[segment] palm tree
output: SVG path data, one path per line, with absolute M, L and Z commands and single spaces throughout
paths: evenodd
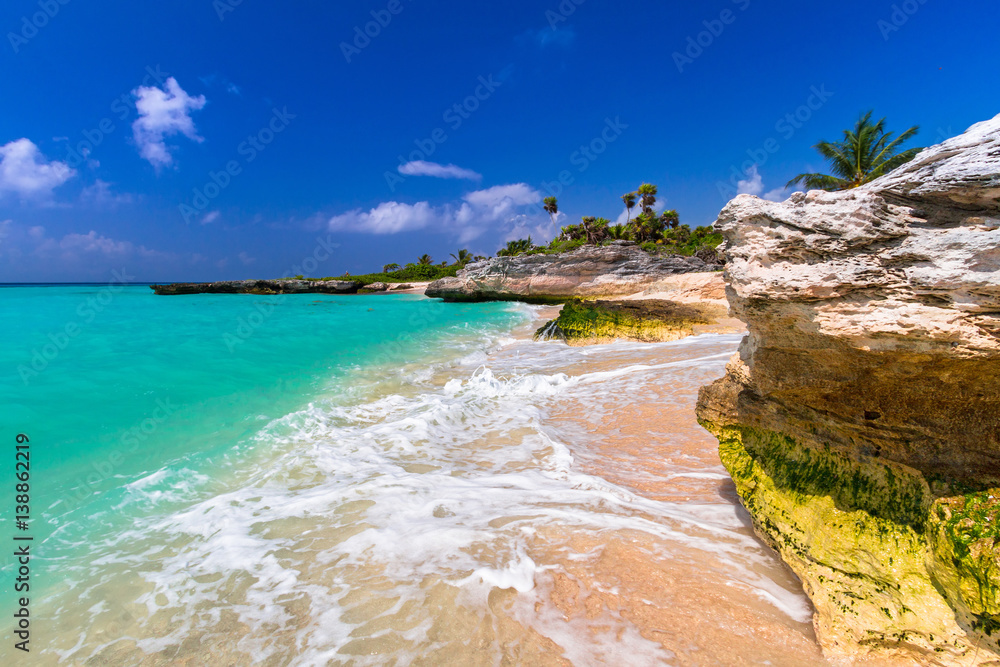
M 679 216 L 676 210 L 666 210 L 661 215 L 660 219 L 664 226 L 673 229 L 677 229 L 679 225 Z
M 631 221 L 631 210 L 635 207 L 637 200 L 637 192 L 631 192 L 621 196 L 621 198 L 624 203 L 626 207 L 628 216 L 626 225 Z
M 558 202 L 556 197 L 548 197 L 543 200 L 543 209 L 549 214 L 553 224 L 555 227 L 555 217 L 559 211 L 558 206 Z
M 604 218 L 588 217 L 582 218 L 581 226 L 586 237 L 586 243 L 596 245 L 606 237 L 607 228 L 611 221 Z
M 644 213 L 652 213 L 656 203 L 656 197 L 658 193 L 658 189 L 656 185 L 644 183 L 639 188 L 637 193 L 640 197 L 640 205 Z
M 462 267 L 469 263 L 474 259 L 472 255 L 467 249 L 459 250 L 457 254 L 451 254 L 450 256 L 455 259 L 455 263 Z
M 423 266 L 428 265 L 433 265 L 433 259 L 428 254 L 424 254 L 418 258 L 418 264 Z
M 613 240 L 630 240 L 630 232 L 627 225 L 618 224 L 607 227 L 607 237 Z
M 568 225 L 568 226 L 561 228 L 560 240 L 565 241 L 573 241 L 585 238 L 586 233 L 582 225 Z
M 822 156 L 829 161 L 834 175 L 814 173 L 799 174 L 785 186 L 789 188 L 804 184 L 807 188 L 831 191 L 851 189 L 869 182 L 893 170 L 911 160 L 920 152 L 921 148 L 912 148 L 900 152 L 900 146 L 918 133 L 920 126 L 913 126 L 894 139 L 894 133 L 885 131 L 885 117 L 874 124 L 871 119 L 873 111 L 869 111 L 860 117 L 853 129 L 844 131 L 844 140 L 840 142 L 821 141 L 815 147 Z
M 383 266 L 383 273 L 388 273 L 399 270 L 400 266 L 395 263 L 391 263 Z
M 509 241 L 506 246 L 497 253 L 497 257 L 508 256 L 513 257 L 531 250 L 534 246 L 531 236 L 526 239 L 524 239 Z
M 664 228 L 664 223 L 661 218 L 649 212 L 643 212 L 632 221 L 633 234 L 638 242 L 654 241 L 659 236 L 661 236 Z

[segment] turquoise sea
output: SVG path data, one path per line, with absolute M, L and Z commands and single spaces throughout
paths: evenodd
M 712 334 L 660 345 L 626 343 L 580 348 L 530 341 L 542 308 L 513 304 L 446 304 L 419 296 L 154 296 L 146 285 L 0 286 L 3 344 L 0 348 L 0 450 L 6 458 L 0 491 L 0 618 L 12 619 L 15 608 L 13 537 L 31 535 L 31 655 L 14 651 L 13 622 L 0 622 L 0 665 L 599 665 L 731 664 L 737 656 L 756 663 L 811 665 L 818 654 L 809 621 L 811 611 L 798 583 L 754 534 L 717 456 L 717 442 L 696 424 L 692 411 L 698 388 L 721 375 L 741 336 Z M 15 527 L 14 458 L 17 434 L 30 437 L 30 519 L 27 532 Z M 729 642 L 734 626 L 766 641 Z
M 323 295 L 155 297 L 148 286 L 84 285 L 80 286 L 12 286 L 0 288 L 0 314 L 5 338 L 0 353 L 3 450 L 12 469 L 16 434 L 27 434 L 31 448 L 31 531 L 38 556 L 33 567 L 39 593 L 59 583 L 65 565 L 86 558 L 95 542 L 121 531 L 149 512 L 163 512 L 172 497 L 187 500 L 184 490 L 206 485 L 247 448 L 264 426 L 315 401 L 343 399 L 371 387 L 371 376 L 400 377 L 407 365 L 424 364 L 483 347 L 526 317 L 524 312 L 506 305 L 450 305 L 416 296 L 327 296 Z M 155 499 L 131 503 L 131 484 L 159 475 Z M 13 503 L 0 503 L 0 526 L 12 534 Z M 10 577 L 3 576 L 4 602 L 10 602 Z M 370 381 L 366 386 L 351 382 L 363 372 Z M 12 568 L 7 557 L 3 575 Z

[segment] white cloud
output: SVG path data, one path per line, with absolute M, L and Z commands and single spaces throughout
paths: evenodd
M 119 204 L 133 203 L 133 197 L 129 194 L 119 194 L 112 192 L 110 183 L 97 179 L 93 185 L 84 188 L 80 195 L 83 201 L 101 205 L 108 205 L 115 206 Z
M 173 259 L 175 255 L 158 251 L 127 241 L 117 240 L 103 235 L 93 230 L 85 234 L 77 233 L 68 233 L 61 237 L 48 237 L 43 226 L 23 226 L 8 220 L 0 223 L 0 238 L 3 242 L 0 246 L 0 255 L 11 257 L 32 257 L 34 262 L 38 264 L 38 258 L 45 260 L 55 259 L 58 263 L 66 265 L 96 266 L 102 261 L 111 260 L 115 261 L 145 259 Z
M 425 229 L 438 215 L 426 201 L 411 205 L 392 201 L 383 203 L 367 212 L 358 209 L 333 217 L 329 222 L 329 230 L 334 231 L 347 231 L 383 235 Z
M 459 167 L 453 164 L 443 165 L 437 163 L 420 160 L 409 162 L 399 166 L 398 170 L 401 174 L 411 176 L 425 176 L 446 179 L 456 179 L 478 181 L 482 179 L 481 175 L 474 171 Z
M 98 253 L 108 255 L 121 255 L 133 251 L 133 245 L 126 241 L 119 241 L 103 236 L 92 230 L 87 234 L 69 234 L 63 237 L 58 243 L 58 247 L 62 250 L 76 254 L 83 253 Z
M 540 192 L 523 183 L 496 186 L 486 189 L 472 192 L 462 197 L 466 202 L 478 206 L 497 208 L 512 205 L 527 205 L 539 203 L 543 198 Z
M 23 197 L 49 197 L 54 189 L 72 178 L 77 173 L 68 164 L 56 161 L 48 162 L 35 144 L 26 138 L 22 138 L 0 147 L 0 196 L 5 192 L 15 193 Z
M 240 252 L 238 255 L 239 260 L 246 266 L 251 265 L 256 262 L 256 258 L 252 257 L 246 252 Z
M 221 215 L 219 211 L 211 211 L 202 217 L 201 221 L 200 221 L 202 225 L 207 225 L 212 223 L 216 221 Z
M 785 188 L 778 188 L 765 193 L 763 179 L 756 164 L 746 173 L 747 179 L 739 181 L 737 194 L 750 194 L 771 201 L 783 201 L 786 197 L 786 192 Z
M 738 187 L 737 194 L 748 194 L 758 196 L 763 192 L 764 187 L 762 177 L 759 172 L 756 163 L 746 173 L 747 179 L 738 181 Z
M 524 183 L 494 187 L 469 193 L 463 197 L 463 201 L 436 207 L 427 202 L 408 204 L 396 202 L 385 202 L 366 212 L 358 209 L 333 217 L 328 224 L 329 230 L 376 234 L 393 234 L 425 229 L 432 226 L 438 231 L 454 234 L 462 244 L 473 240 L 492 228 L 506 229 L 517 224 L 524 215 L 520 208 L 538 205 L 542 200 L 542 194 Z
M 158 168 L 171 165 L 174 160 L 165 142 L 165 138 L 177 134 L 182 134 L 192 140 L 200 143 L 204 139 L 198 135 L 190 112 L 202 109 L 206 103 L 205 96 L 191 97 L 181 87 L 172 76 L 166 82 L 164 89 L 156 87 L 141 87 L 132 92 L 136 99 L 136 107 L 139 117 L 132 125 L 133 135 L 142 157 Z

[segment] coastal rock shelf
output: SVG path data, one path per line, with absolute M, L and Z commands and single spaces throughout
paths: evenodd
M 155 294 L 160 295 L 225 294 L 249 294 L 266 295 L 289 294 L 355 294 L 362 286 L 360 282 L 346 281 L 312 281 L 292 279 L 282 279 L 278 280 L 260 280 L 228 281 L 204 283 L 179 283 L 151 286 Z
M 547 323 L 536 332 L 536 339 L 561 339 L 571 345 L 578 346 L 607 343 L 616 340 L 628 340 L 646 342 L 670 342 L 692 335 L 698 327 L 708 327 L 725 313 L 723 308 L 707 304 L 691 305 L 662 300 L 593 301 L 574 300 L 563 307 L 558 318 Z
M 656 289 L 657 284 L 672 275 L 716 270 L 722 267 L 707 264 L 699 258 L 670 255 L 658 256 L 645 252 L 634 244 L 615 242 L 607 246 L 584 246 L 572 252 L 556 255 L 521 255 L 514 257 L 498 257 L 470 265 L 458 273 L 457 277 L 438 280 L 428 287 L 425 295 L 451 301 L 482 301 L 515 300 L 541 303 L 566 301 L 575 297 L 607 297 L 628 295 Z
M 782 204 L 740 195 L 723 210 L 716 226 L 725 237 L 727 292 L 733 314 L 746 322 L 749 332 L 723 378 L 700 391 L 698 420 L 719 438 L 721 456 L 758 531 L 799 576 L 815 607 L 815 627 L 827 657 L 868 660 L 881 664 L 977 665 L 1000 660 L 1000 341 L 1000 115 L 920 155 L 891 174 L 851 191 L 797 193 Z

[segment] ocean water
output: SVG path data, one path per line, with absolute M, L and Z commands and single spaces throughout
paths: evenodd
M 807 601 L 793 577 L 756 538 L 707 436 L 690 414 L 697 388 L 721 374 L 740 337 L 704 336 L 664 345 L 620 344 L 581 349 L 526 340 L 538 309 L 511 304 L 446 304 L 416 296 L 232 296 L 154 297 L 147 287 L 57 286 L 0 288 L 5 343 L 0 350 L 0 423 L 11 461 L 18 432 L 31 438 L 32 664 L 235 664 L 298 665 L 365 664 L 819 664 Z M 8 555 L 0 563 L 3 617 L 12 614 L 14 564 Z M 5 542 L 13 537 L 13 502 L 0 507 Z M 12 655 L 11 627 L 3 625 L 0 660 Z

